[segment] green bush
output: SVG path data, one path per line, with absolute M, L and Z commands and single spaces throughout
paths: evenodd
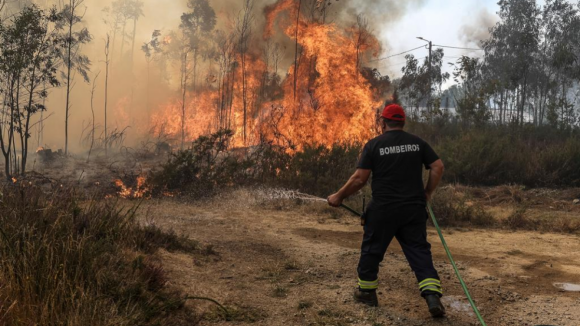
M 444 181 L 469 185 L 479 185 L 494 186 L 506 184 L 519 184 L 531 187 L 580 187 L 580 136 L 577 130 L 563 131 L 547 127 L 521 126 L 505 126 L 485 125 L 466 128 L 456 121 L 440 121 L 436 123 L 410 122 L 408 130 L 429 142 L 443 160 L 446 166 Z

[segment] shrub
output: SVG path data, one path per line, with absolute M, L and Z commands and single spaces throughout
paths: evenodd
M 111 202 L 81 202 L 75 191 L 64 188 L 45 195 L 39 188 L 10 185 L 3 188 L 0 204 L 0 325 L 157 325 L 170 314 L 194 325 L 198 318 L 184 308 L 182 296 L 166 289 L 166 276 L 162 267 L 148 256 L 136 251 L 145 247 L 151 253 L 157 248 L 179 241 L 172 236 L 142 228 L 135 220 L 136 207 L 124 209 Z M 183 244 L 175 249 L 190 249 L 189 245 Z M 158 241 L 159 237 L 170 241 Z
M 208 136 L 203 136 L 194 141 L 189 149 L 181 150 L 172 154 L 167 163 L 163 165 L 161 171 L 153 172 L 147 181 L 151 184 L 153 194 L 158 194 L 165 190 L 183 192 L 199 197 L 211 196 L 219 187 L 243 184 L 245 180 L 250 179 L 249 171 L 254 162 L 244 156 L 240 157 L 231 152 L 226 152 L 229 141 L 234 134 L 229 130 L 223 130 Z
M 522 184 L 529 187 L 580 187 L 580 169 L 577 164 L 580 160 L 580 138 L 577 130 L 563 131 L 543 126 L 539 127 L 529 126 L 498 126 L 489 124 L 465 128 L 460 123 L 452 121 L 439 121 L 433 124 L 415 121 L 409 123 L 409 130 L 431 143 L 446 165 L 445 181 L 473 185 L 485 185 L 494 186 L 508 183 L 515 184 Z
M 522 229 L 535 230 L 539 226 L 535 222 L 529 219 L 526 214 L 527 207 L 521 206 L 515 209 L 506 219 L 504 222 L 507 227 L 513 230 Z
M 341 188 L 355 170 L 358 159 L 362 146 L 358 144 L 334 144 L 331 148 L 321 145 L 309 145 L 294 154 L 286 165 L 281 168 L 276 184 L 291 189 L 298 189 L 302 192 L 318 196 L 325 197 Z
M 440 226 L 492 226 L 497 222 L 491 215 L 485 211 L 483 207 L 477 204 L 469 204 L 465 198 L 465 197 L 457 195 L 452 188 L 446 188 L 437 192 L 432 204 L 434 213 L 439 222 Z

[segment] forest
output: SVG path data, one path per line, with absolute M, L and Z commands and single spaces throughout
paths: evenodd
M 566 152 L 565 161 L 577 160 L 580 95 L 579 30 L 578 5 L 567 1 L 548 1 L 542 7 L 534 1 L 499 1 L 499 21 L 489 29 L 489 38 L 480 40 L 479 57 L 461 56 L 451 62 L 445 56 L 446 47 L 434 47 L 429 58 L 406 54 L 405 62 L 397 79 L 382 74 L 376 67 L 386 49 L 377 38 L 373 26 L 363 14 L 344 18 L 346 9 L 331 1 L 280 1 L 267 5 L 253 1 L 241 1 L 239 11 L 226 11 L 219 2 L 213 8 L 210 1 L 189 1 L 173 27 L 142 32 L 151 36 L 138 40 L 138 21 L 144 19 L 144 2 L 121 0 L 95 8 L 81 0 L 53 5 L 49 2 L 6 1 L 2 3 L 1 33 L 2 117 L 0 138 L 6 179 L 26 173 L 30 154 L 36 149 L 62 150 L 63 154 L 98 156 L 127 147 L 143 146 L 144 142 L 182 150 L 198 137 L 226 130 L 233 131 L 228 148 L 249 148 L 266 144 L 294 151 L 307 146 L 362 143 L 377 133 L 376 114 L 387 102 L 398 102 L 408 109 L 412 118 L 411 128 L 441 147 L 461 141 L 453 153 L 461 176 L 460 166 L 468 166 L 471 160 L 490 159 L 487 154 L 468 153 L 471 140 L 491 144 L 480 146 L 479 151 L 509 155 L 510 148 L 502 145 L 502 140 L 537 156 L 555 147 Z M 557 162 L 539 162 L 540 166 L 516 166 L 514 171 L 542 169 Z M 557 177 L 569 185 L 577 185 L 580 177 L 562 174 Z M 97 26 L 88 25 L 88 13 L 95 11 Z M 542 185 L 559 186 L 558 180 L 537 182 Z M 451 73 L 445 72 L 444 65 L 452 65 Z M 464 182 L 481 182 L 458 177 Z
M 416 309 L 390 303 L 369 313 L 353 308 L 343 290 L 348 287 L 361 238 L 360 221 L 322 203 L 351 177 L 364 144 L 381 133 L 380 115 L 386 104 L 400 104 L 407 112 L 406 130 L 429 142 L 446 165 L 441 188 L 431 203 L 464 272 L 484 313 L 495 325 L 538 322 L 577 325 L 577 298 L 557 284 L 580 283 L 577 241 L 580 223 L 580 2 L 563 0 L 498 0 L 493 20 L 482 25 L 475 12 L 464 13 L 481 32 L 470 42 L 443 45 L 417 36 L 415 48 L 399 50 L 384 29 L 431 4 L 431 0 L 394 1 L 364 0 L 0 0 L 0 148 L 3 156 L 0 189 L 0 325 L 374 325 L 437 325 Z M 450 326 L 474 323 L 442 250 L 434 245 L 435 262 L 449 286 Z M 401 300 L 412 300 L 402 288 L 416 286 L 404 276 L 409 272 L 400 255 L 389 251 L 389 277 L 395 280 L 386 291 Z M 372 196 L 369 184 L 345 202 L 361 212 Z M 530 305 L 542 314 L 528 312 Z

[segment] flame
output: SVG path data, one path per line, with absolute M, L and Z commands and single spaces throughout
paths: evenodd
M 14 184 L 18 183 L 17 182 L 17 178 L 13 177 L 11 179 Z
M 120 189 L 117 191 L 117 195 L 122 198 L 144 198 L 149 191 L 149 189 L 146 185 L 146 176 L 139 176 L 136 180 L 136 187 L 134 188 L 126 186 L 122 180 L 118 179 L 114 179 L 115 186 Z
M 260 99 L 264 73 L 269 70 L 259 51 L 249 51 L 246 55 L 246 104 L 247 112 L 245 138 L 244 133 L 244 94 L 241 80 L 243 76 L 241 63 L 225 77 L 234 80 L 231 117 L 226 126 L 218 124 L 220 95 L 216 85 L 211 85 L 194 94 L 188 93 L 184 118 L 181 100 L 170 101 L 152 116 L 151 123 L 156 133 L 169 135 L 176 141 L 181 140 L 182 119 L 185 125 L 185 141 L 191 141 L 201 135 L 226 127 L 234 131 L 233 145 L 238 147 L 253 145 L 264 139 L 270 140 L 283 139 L 299 148 L 308 143 L 330 145 L 338 142 L 349 143 L 366 140 L 372 136 L 376 110 L 384 102 L 373 93 L 371 84 L 360 73 L 359 58 L 361 54 L 379 55 L 380 45 L 376 37 L 370 35 L 364 44 L 357 44 L 356 28 L 340 28 L 334 24 L 326 24 L 310 20 L 303 15 L 299 17 L 295 0 L 281 0 L 265 9 L 267 23 L 263 36 L 265 40 L 273 35 L 276 25 L 291 39 L 296 40 L 296 30 L 298 30 L 298 43 L 301 49 L 297 67 L 291 66 L 281 84 L 283 95 L 274 99 Z M 237 54 L 236 62 L 240 63 L 242 58 Z

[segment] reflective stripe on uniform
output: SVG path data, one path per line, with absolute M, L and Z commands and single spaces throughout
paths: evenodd
M 421 292 L 428 291 L 433 291 L 438 293 L 443 294 L 443 292 L 441 288 L 436 286 L 426 286 L 421 289 Z
M 370 290 L 379 288 L 378 287 L 378 279 L 374 281 L 367 281 L 361 280 L 359 277 L 358 282 L 358 284 L 361 289 Z
M 425 284 L 426 283 L 431 283 L 429 282 L 438 283 L 436 284 L 440 285 L 441 281 L 436 279 L 430 278 L 428 278 L 424 280 L 420 282 L 419 281 L 419 286 L 421 286 Z
M 431 291 L 443 294 L 443 290 L 442 289 L 440 280 L 429 278 L 419 282 L 419 287 L 421 292 L 427 291 Z

